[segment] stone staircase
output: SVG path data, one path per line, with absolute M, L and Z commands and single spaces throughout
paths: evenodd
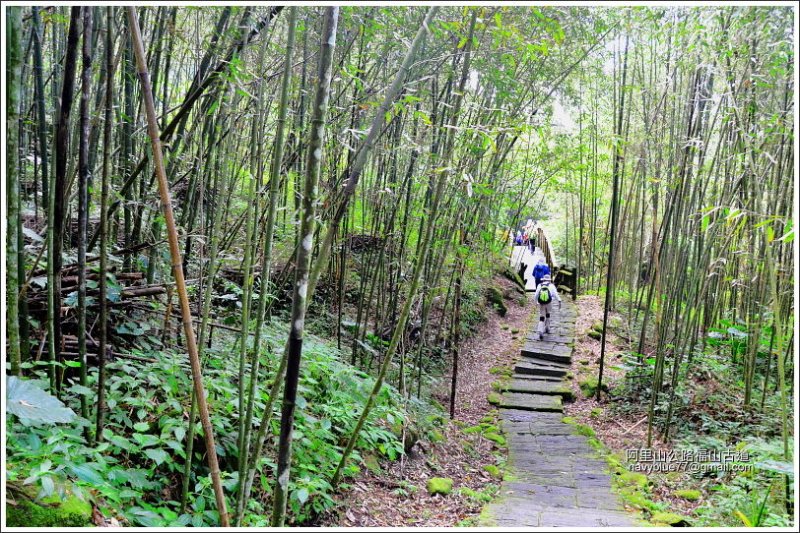
M 575 433 L 573 426 L 562 422 L 563 412 L 562 402 L 572 400 L 572 393 L 565 377 L 570 368 L 574 344 L 577 310 L 573 303 L 565 301 L 561 308 L 556 303 L 552 317 L 551 332 L 540 342 L 535 332 L 536 323 L 529 334 L 511 380 L 505 384 L 499 407 L 502 427 L 506 435 L 509 451 L 506 476 L 497 499 L 486 507 L 481 516 L 481 525 L 511 527 L 632 527 L 636 525 L 634 518 L 624 511 L 617 497 L 611 490 L 611 477 L 605 472 L 606 464 L 589 445 L 586 437 Z

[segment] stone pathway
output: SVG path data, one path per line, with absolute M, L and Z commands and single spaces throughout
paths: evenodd
M 571 391 L 563 379 L 569 369 L 573 347 L 577 311 L 574 304 L 565 300 L 562 309 L 552 313 L 553 326 L 542 342 L 535 335 L 535 324 L 529 335 L 512 379 L 506 386 L 500 406 L 501 419 L 509 450 L 506 480 L 502 484 L 498 498 L 484 509 L 480 525 L 510 527 L 633 527 L 637 525 L 633 516 L 626 512 L 611 489 L 611 477 L 606 471 L 606 464 L 589 445 L 585 436 L 575 434 L 573 426 L 562 422 L 562 399 L 571 399 Z

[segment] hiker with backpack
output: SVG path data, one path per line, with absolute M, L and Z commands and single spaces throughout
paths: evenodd
M 549 276 L 551 272 L 549 266 L 545 263 L 544 259 L 540 258 L 537 263 L 534 267 L 532 272 L 535 282 L 535 286 L 537 289 L 545 275 Z
M 560 310 L 562 301 L 555 286 L 551 282 L 550 274 L 545 274 L 538 285 L 534 294 L 534 299 L 539 306 L 539 322 L 537 326 L 538 339 L 543 341 L 544 333 L 550 333 L 550 312 L 553 301 L 558 300 Z

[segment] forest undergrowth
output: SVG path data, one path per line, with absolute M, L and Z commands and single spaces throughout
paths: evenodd
M 595 338 L 602 327 L 603 302 L 596 294 L 579 297 L 576 349 L 572 367 L 572 386 L 576 400 L 565 407 L 565 415 L 605 446 L 599 448 L 609 461 L 610 471 L 615 474 L 615 487 L 626 507 L 644 512 L 647 517 L 695 526 L 787 526 L 791 524 L 791 515 L 784 505 L 785 497 L 782 493 L 782 478 L 787 470 L 781 458 L 780 418 L 775 396 L 766 395 L 764 404 L 745 411 L 740 407 L 741 397 L 733 391 L 743 383 L 731 382 L 730 349 L 737 349 L 738 336 L 718 333 L 696 357 L 704 366 L 696 368 L 687 363 L 680 371 L 687 376 L 675 393 L 679 407 L 675 413 L 676 427 L 670 439 L 654 438 L 651 449 L 654 457 L 672 458 L 674 470 L 666 472 L 640 473 L 633 468 L 647 444 L 647 373 L 651 373 L 654 361 L 648 357 L 640 363 L 632 352 L 627 307 L 622 297 L 617 312 L 612 314 L 607 335 L 607 401 L 597 402 L 596 392 L 600 342 Z M 698 471 L 677 467 L 684 453 L 696 454 L 699 450 L 740 453 L 732 457 L 748 468 L 743 471 Z M 662 425 L 667 406 L 661 406 L 657 420 Z

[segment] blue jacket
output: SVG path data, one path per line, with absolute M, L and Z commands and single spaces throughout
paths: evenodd
M 532 273 L 534 278 L 539 279 L 546 275 L 550 275 L 550 267 L 545 264 L 537 264 L 534 268 Z

